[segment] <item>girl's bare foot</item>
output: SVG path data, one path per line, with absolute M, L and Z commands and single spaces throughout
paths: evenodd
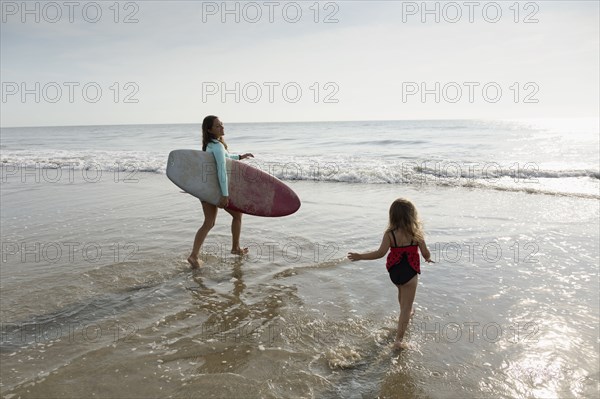
M 187 260 L 190 264 L 192 269 L 195 269 L 200 267 L 201 265 L 197 257 L 194 257 L 190 255 L 187 259 Z
M 405 350 L 409 349 L 409 345 L 405 342 L 401 341 L 395 341 L 393 345 L 393 350 L 396 351 Z
M 238 247 L 237 249 L 232 249 L 231 252 L 232 254 L 237 255 L 245 255 L 248 253 L 248 249 L 247 247 L 243 248 L 244 249 Z

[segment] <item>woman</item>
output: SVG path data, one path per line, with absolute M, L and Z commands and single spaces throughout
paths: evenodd
M 218 206 L 202 201 L 201 200 L 204 214 L 204 223 L 197 232 L 195 236 L 192 252 L 187 260 L 194 269 L 200 267 L 198 256 L 202 245 L 208 233 L 214 225 L 219 207 L 224 208 L 228 207 L 228 185 L 225 158 L 240 160 L 253 157 L 250 153 L 239 155 L 233 155 L 228 153 L 226 144 L 223 139 L 224 133 L 224 126 L 217 116 L 210 115 L 204 118 L 202 126 L 203 146 L 202 150 L 213 154 L 215 158 L 217 167 L 217 174 L 222 195 Z M 247 248 L 240 248 L 239 242 L 241 230 L 242 214 L 236 211 L 224 209 L 232 216 L 232 224 L 231 228 L 232 236 L 232 254 L 242 255 L 248 252 Z

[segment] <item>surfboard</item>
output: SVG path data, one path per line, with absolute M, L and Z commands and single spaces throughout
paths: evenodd
M 267 217 L 278 217 L 285 216 L 295 213 L 300 207 L 301 203 L 295 192 L 285 184 L 275 177 L 259 169 L 236 160 L 226 159 L 226 166 L 228 178 L 229 202 L 227 209 L 238 211 L 246 214 Z M 166 174 L 173 183 L 188 193 L 206 202 L 217 205 L 221 197 L 221 192 L 218 180 L 216 162 L 212 153 L 196 150 L 180 149 L 169 152 Z

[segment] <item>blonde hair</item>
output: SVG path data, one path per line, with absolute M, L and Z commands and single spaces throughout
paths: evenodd
M 397 198 L 391 205 L 389 211 L 389 224 L 387 230 L 389 232 L 399 229 L 405 232 L 408 236 L 417 241 L 420 242 L 424 241 L 424 234 L 422 224 L 418 217 L 418 213 L 414 205 L 409 200 L 402 198 Z

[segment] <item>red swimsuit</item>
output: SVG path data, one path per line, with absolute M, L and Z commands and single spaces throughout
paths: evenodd
M 420 257 L 418 244 L 411 244 L 407 246 L 398 247 L 394 233 L 391 231 L 394 242 L 394 246 L 390 248 L 390 251 L 387 257 L 386 267 L 393 283 L 397 285 L 402 285 L 408 282 L 415 276 L 420 273 Z
M 388 271 L 395 264 L 400 262 L 404 254 L 406 254 L 409 265 L 418 273 L 420 273 L 420 257 L 417 244 L 413 244 L 415 245 L 411 245 L 400 247 L 391 247 L 387 258 L 386 267 Z

